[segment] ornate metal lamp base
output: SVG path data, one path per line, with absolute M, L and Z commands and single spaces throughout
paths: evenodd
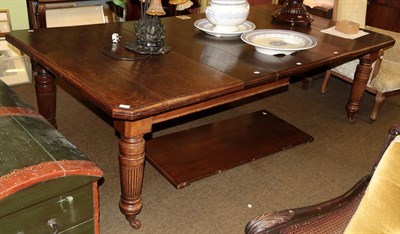
M 272 14 L 275 20 L 276 19 L 277 20 L 291 23 L 291 25 L 300 24 L 305 24 L 310 25 L 313 20 L 312 16 L 308 13 L 306 8 L 304 4 L 303 5 L 303 0 L 289 0 L 284 3 L 282 8 L 280 10 L 276 11 Z
M 152 16 L 146 15 L 143 10 L 141 19 L 135 24 L 135 33 L 137 38 L 135 42 L 127 42 L 125 46 L 126 49 L 133 51 L 140 54 L 152 54 L 154 55 L 159 54 L 163 54 L 167 53 L 171 50 L 170 46 L 165 45 L 164 40 L 164 29 L 160 19 L 156 16 Z M 146 11 L 146 6 L 144 6 Z
M 163 54 L 168 53 L 171 49 L 171 47 L 166 45 L 163 44 L 165 43 L 141 43 L 138 41 L 134 42 L 128 42 L 125 44 L 125 48 L 134 52 L 141 54 L 152 54 L 156 55 L 159 54 Z

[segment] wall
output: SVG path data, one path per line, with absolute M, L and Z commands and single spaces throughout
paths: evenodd
M 27 11 L 26 0 L 0 0 L 0 8 L 3 9 L 8 9 L 9 11 L 12 26 L 12 30 L 27 29 L 29 28 L 29 25 Z

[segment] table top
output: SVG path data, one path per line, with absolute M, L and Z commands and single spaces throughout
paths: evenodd
M 243 42 L 240 37 L 228 38 L 219 38 L 208 35 L 194 27 L 194 22 L 198 19 L 205 18 L 204 14 L 190 15 L 190 19 L 182 19 L 175 17 L 163 18 L 166 43 L 173 48 L 168 54 L 153 56 L 133 61 L 121 61 L 105 55 L 101 51 L 103 47 L 111 44 L 111 35 L 118 32 L 122 38 L 120 44 L 135 40 L 134 29 L 134 22 L 115 23 L 96 25 L 42 29 L 31 31 L 23 30 L 13 31 L 5 36 L 8 41 L 60 78 L 65 80 L 112 117 L 118 119 L 135 120 L 224 95 L 230 93 L 269 83 L 317 68 L 353 59 L 391 45 L 395 42 L 391 37 L 371 32 L 370 34 L 354 40 L 346 39 L 322 33 L 320 30 L 334 25 L 334 22 L 315 16 L 311 27 L 301 25 L 292 27 L 288 24 L 274 22 L 271 15 L 279 6 L 268 4 L 251 7 L 248 20 L 254 23 L 257 29 L 282 29 L 298 31 L 315 37 L 318 44 L 313 48 L 282 57 L 261 54 L 255 51 L 254 47 Z M 121 104 L 130 108 L 120 108 Z

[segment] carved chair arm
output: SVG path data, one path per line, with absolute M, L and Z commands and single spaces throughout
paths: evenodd
M 388 136 L 378 156 L 370 174 L 373 175 L 373 174 L 383 155 L 390 144 L 396 137 L 400 135 L 400 123 L 395 125 L 389 130 L 389 132 Z
M 396 136 L 400 135 L 400 123 L 391 128 L 389 134 L 379 154 L 372 170 L 368 175 L 364 177 L 348 191 L 342 195 L 334 199 L 317 204 L 301 208 L 291 209 L 281 211 L 269 212 L 261 215 L 248 222 L 245 228 L 245 234 L 290 233 L 343 233 L 364 195 L 365 191 L 374 172 L 376 167 L 390 144 Z
M 317 204 L 305 207 L 274 212 L 265 213 L 255 218 L 248 223 L 245 228 L 245 234 L 259 234 L 282 233 L 330 233 L 333 231 L 339 231 L 343 232 L 355 211 L 362 197 L 371 177 L 370 175 L 364 177 L 348 191 L 342 195 L 334 199 Z M 320 228 L 323 223 L 325 228 Z

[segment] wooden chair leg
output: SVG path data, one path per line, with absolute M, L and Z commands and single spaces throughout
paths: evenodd
M 370 115 L 371 122 L 373 122 L 377 119 L 377 115 L 379 110 L 385 99 L 385 97 L 384 93 L 381 92 L 377 92 L 376 97 L 375 95 L 375 100 L 372 111 L 371 116 Z
M 327 70 L 325 74 L 321 88 L 321 94 L 324 95 L 325 95 L 325 94 L 327 90 L 327 85 L 331 75 L 331 70 Z

